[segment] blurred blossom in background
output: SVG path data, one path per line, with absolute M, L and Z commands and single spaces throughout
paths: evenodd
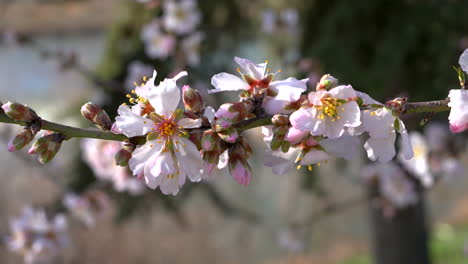
M 23 151 L 7 153 L 7 143 L 21 128 L 0 123 L 0 180 L 0 233 L 5 239 L 0 251 L 0 263 L 335 263 L 365 263 L 372 251 L 369 208 L 378 208 L 389 222 L 401 211 L 419 205 L 423 191 L 432 224 L 431 252 L 435 263 L 457 263 L 450 256 L 462 259 L 468 237 L 467 186 L 465 134 L 450 134 L 446 113 L 435 114 L 424 127 L 418 126 L 423 116 L 409 115 L 404 117 L 415 155 L 408 161 L 399 154 L 389 163 L 368 163 L 364 143 L 354 137 L 316 142 L 312 137 L 299 146 L 264 154 L 278 128 L 266 127 L 235 136 L 249 143 L 254 153 L 248 165 L 241 154 L 235 162 L 228 164 L 227 151 L 212 156 L 211 174 L 199 184 L 187 183 L 175 198 L 149 188 L 126 167 L 115 165 L 115 157 L 124 143 L 91 139 L 64 141 L 60 155 L 44 167 Z M 189 76 L 177 82 L 180 87 L 189 84 L 200 92 L 207 107 L 203 110 L 211 127 L 214 117 L 228 119 L 230 105 L 220 105 L 238 100 L 239 91 L 227 88 L 233 83 L 247 85 L 244 74 L 255 76 L 260 81 L 269 74 L 274 74 L 264 106 L 297 101 L 305 90 L 313 91 L 323 75 L 330 72 L 340 83 L 368 93 L 378 103 L 400 96 L 408 96 L 411 102 L 445 99 L 449 90 L 460 86 L 451 66 L 458 66 L 459 55 L 468 47 L 468 24 L 463 22 L 468 6 L 466 1 L 429 1 L 263 0 L 259 1 L 143 0 L 31 0 L 27 1 L 0 1 L 0 87 L 2 103 L 12 100 L 28 104 L 45 119 L 80 127 L 92 126 L 79 115 L 80 106 L 90 101 L 100 104 L 113 119 L 119 106 L 135 96 L 132 92 L 157 72 L 155 84 L 186 70 Z M 251 71 L 242 57 L 264 66 L 261 71 Z M 282 81 L 298 88 L 286 96 L 281 89 Z M 375 188 L 376 196 L 367 204 L 368 188 Z M 293 141 L 300 131 L 290 130 L 287 137 Z M 400 120 L 388 114 L 390 127 Z M 228 173 L 231 167 L 236 181 L 248 187 L 237 184 Z M 403 146 L 396 146 L 395 153 L 402 153 Z M 229 91 L 214 94 L 212 89 Z

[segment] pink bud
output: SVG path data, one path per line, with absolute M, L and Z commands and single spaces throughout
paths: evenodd
M 220 107 L 214 116 L 218 119 L 224 120 L 228 120 L 234 123 L 240 122 L 246 118 L 248 114 L 248 112 L 247 108 L 245 104 L 241 102 L 238 102 L 234 103 L 226 103 L 220 106 Z
M 31 121 L 36 118 L 37 118 L 37 116 L 33 110 L 25 105 L 20 104 L 15 102 L 10 102 L 9 100 L 9 102 L 1 106 L 7 116 L 15 120 L 20 121 Z
M 182 97 L 185 109 L 189 112 L 196 113 L 202 113 L 205 107 L 205 104 L 203 98 L 200 93 L 196 90 L 187 85 L 184 85 L 182 89 L 183 96 Z
M 60 149 L 62 143 L 65 138 L 64 134 L 56 133 L 52 133 L 41 137 L 35 142 L 28 152 L 30 154 L 39 154 L 39 162 L 43 163 L 47 163 L 54 158 Z
M 227 129 L 222 131 L 220 131 L 218 132 L 218 136 L 223 140 L 229 143 L 235 143 L 238 138 L 239 138 L 239 134 L 237 130 L 235 128 L 231 127 Z
M 239 158 L 231 158 L 230 156 L 229 161 L 229 170 L 233 178 L 240 184 L 246 186 L 250 184 L 252 177 L 252 173 L 251 168 L 247 161 L 245 159 Z
M 201 146 L 203 151 L 212 151 L 217 150 L 217 149 L 219 146 L 219 140 L 220 140 L 217 133 L 214 131 L 210 129 L 203 132 L 203 135 L 201 141 Z
M 25 146 L 31 142 L 34 137 L 33 133 L 32 133 L 31 129 L 25 128 L 20 132 L 9 142 L 7 147 L 8 151 L 12 152 L 21 149 Z

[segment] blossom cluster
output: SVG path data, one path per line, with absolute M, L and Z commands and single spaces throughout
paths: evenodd
M 455 156 L 451 147 L 453 144 L 448 127 L 437 122 L 432 122 L 425 127 L 424 134 L 414 131 L 409 133 L 414 152 L 414 157 L 408 160 L 401 155 L 399 155 L 397 160 L 385 163 L 378 163 L 370 164 L 364 168 L 362 174 L 366 183 L 371 184 L 377 184 L 379 193 L 382 200 L 381 204 L 384 211 L 385 215 L 390 217 L 394 215 L 396 209 L 400 209 L 413 205 L 418 202 L 419 197 L 418 192 L 418 188 L 430 188 L 438 179 L 448 179 L 464 175 L 464 169 L 461 163 Z
M 144 43 L 146 55 L 153 59 L 164 59 L 174 55 L 179 50 L 185 55 L 186 63 L 191 66 L 195 66 L 199 64 L 199 46 L 203 38 L 203 34 L 196 30 L 201 21 L 201 14 L 198 9 L 196 0 L 183 0 L 179 1 L 171 0 L 166 0 L 162 2 L 162 16 L 154 19 L 143 27 L 141 34 L 141 39 Z
M 307 79 L 299 80 L 293 77 L 275 80 L 280 71 L 271 73 L 267 67 L 267 62 L 256 64 L 247 59 L 235 57 L 235 61 L 239 66 L 239 76 L 223 72 L 213 76 L 211 93 L 227 91 L 240 91 L 240 102 L 222 104 L 217 111 L 205 106 L 203 99 L 198 92 L 188 86 L 184 86 L 182 96 L 185 110 L 177 109 L 181 96 L 181 91 L 176 82 L 188 73 L 182 72 L 170 79 L 165 79 L 155 86 L 156 71 L 149 80 L 137 87 L 134 92 L 135 97 L 130 98 L 131 105 L 120 105 L 113 130 L 129 137 L 146 137 L 146 142 L 136 147 L 128 161 L 129 168 L 137 178 L 144 179 L 147 185 L 152 188 L 159 187 L 164 194 L 177 194 L 187 177 L 192 181 L 200 181 L 204 175 L 209 175 L 213 169 L 227 167 L 235 180 L 242 185 L 248 185 L 252 179 L 252 172 L 248 160 L 253 151 L 243 136 L 239 124 L 261 117 L 266 119 L 271 118 L 271 126 L 265 126 L 266 135 L 264 140 L 270 145 L 270 155 L 274 160 L 267 160 L 267 165 L 272 166 L 275 172 L 284 173 L 290 168 L 305 166 L 311 169 L 313 164 L 319 164 L 335 156 L 352 159 L 360 143 L 358 136 L 364 133 L 370 134 L 365 146 L 371 160 L 390 161 L 395 155 L 395 140 L 397 132 L 401 133 L 404 144 L 401 149 L 407 160 L 413 156 L 409 138 L 404 125 L 398 116 L 399 101 L 383 104 L 374 100 L 367 95 L 354 90 L 350 85 L 338 85 L 338 81 L 330 75 L 325 75 L 314 91 L 307 92 Z
M 15 219 L 11 220 L 10 224 L 11 234 L 6 240 L 7 245 L 9 250 L 16 252 L 24 256 L 24 260 L 26 264 L 47 263 L 51 263 L 53 259 L 59 256 L 62 249 L 68 245 L 67 226 L 66 218 L 62 215 L 57 215 L 50 221 L 43 210 L 26 207 L 23 211 L 21 216 Z
M 118 190 L 128 190 L 135 193 L 141 191 L 141 181 L 151 188 L 158 188 L 165 194 L 177 194 L 188 178 L 191 182 L 197 182 L 212 174 L 214 169 L 227 169 L 239 184 L 246 186 L 252 181 L 252 169 L 248 161 L 253 152 L 242 132 L 251 127 L 263 126 L 264 140 L 268 147 L 265 165 L 271 167 L 275 173 L 282 174 L 293 168 L 299 169 L 305 167 L 312 171 L 314 165 L 319 165 L 335 157 L 352 160 L 362 147 L 370 160 L 385 163 L 391 162 L 397 154 L 400 161 L 426 187 L 432 185 L 433 178 L 427 170 L 427 161 L 421 161 L 421 140 L 417 137 L 410 137 L 401 118 L 406 110 L 406 98 L 399 98 L 383 103 L 379 102 L 349 85 L 340 85 L 337 79 L 330 75 L 324 75 L 312 90 L 307 79 L 277 78 L 281 71 L 271 72 L 266 62 L 257 64 L 247 59 L 235 57 L 235 61 L 239 66 L 237 75 L 224 72 L 214 75 L 211 80 L 213 87 L 208 93 L 239 91 L 240 101 L 221 104 L 217 110 L 207 106 L 199 92 L 186 85 L 181 88 L 177 83 L 189 73 L 183 71 L 171 78 L 166 78 L 156 84 L 156 72 L 133 90 L 129 96 L 129 104 L 121 104 L 113 125 L 105 112 L 89 102 L 82 109 L 82 115 L 102 129 L 126 136 L 128 140 L 123 144 L 90 140 L 83 143 L 84 157 L 99 177 L 110 179 Z M 38 118 L 35 112 L 23 105 L 9 102 L 1 107 L 9 117 L 30 124 L 9 144 L 9 149 L 16 150 L 30 142 L 37 131 L 34 125 Z M 449 91 L 451 112 L 449 118 L 451 132 L 461 132 L 468 126 L 465 89 Z M 39 153 L 44 160 L 50 160 L 65 137 L 56 133 L 42 137 L 34 144 L 30 153 Z M 460 58 L 461 69 L 466 70 L 466 50 Z M 399 148 L 395 145 L 398 134 L 400 138 Z M 117 166 L 111 163 L 114 154 Z M 182 100 L 183 108 L 177 108 Z M 132 174 L 137 178 L 130 178 L 128 173 Z

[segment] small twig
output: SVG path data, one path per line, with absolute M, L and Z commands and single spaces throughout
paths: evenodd
M 47 130 L 64 134 L 68 138 L 93 138 L 106 140 L 123 141 L 129 140 L 129 138 L 123 135 L 115 134 L 109 131 L 102 131 L 95 129 L 86 129 L 73 127 L 60 124 L 45 120 L 41 120 L 41 129 Z M 437 112 L 449 111 L 448 103 L 448 99 L 443 100 L 426 102 L 421 102 L 407 103 L 405 114 L 412 113 Z M 260 116 L 258 117 L 242 121 L 234 126 L 240 131 L 244 131 L 250 129 L 267 125 L 271 125 L 271 116 Z M 10 123 L 24 126 L 27 125 L 25 122 L 17 121 L 10 118 L 3 113 L 0 112 L 0 123 Z

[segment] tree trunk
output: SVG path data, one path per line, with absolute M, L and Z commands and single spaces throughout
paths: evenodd
M 382 214 L 382 210 L 376 206 L 373 202 L 376 193 L 372 190 L 370 192 L 370 203 L 371 219 L 373 242 L 373 255 L 375 264 L 431 264 L 428 245 L 429 238 L 425 212 L 425 204 L 423 191 L 419 193 L 419 203 L 401 210 L 397 210 L 395 214 L 392 218 L 387 218 Z

